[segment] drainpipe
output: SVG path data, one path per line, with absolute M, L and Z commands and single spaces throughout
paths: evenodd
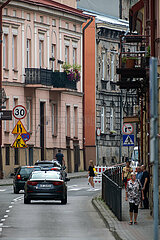
M 141 96 L 141 155 L 140 153 L 141 157 L 141 164 L 144 164 L 143 155 L 143 96 Z
M 3 72 L 2 67 L 2 49 L 3 41 L 2 37 L 3 33 L 2 26 L 2 9 L 12 0 L 9 0 L 7 1 L 0 6 L 0 94 L 2 90 L 2 70 Z M 2 120 L 0 120 L 0 179 L 3 179 L 3 168 L 2 153 Z M 0 111 L 1 109 L 2 103 L 2 99 L 0 99 Z
M 85 171 L 86 169 L 86 163 L 85 148 L 85 79 L 84 75 L 85 71 L 84 69 L 85 67 L 85 31 L 89 26 L 92 23 L 93 19 L 91 16 L 90 19 L 88 23 L 86 24 L 82 30 L 83 32 L 83 72 L 82 70 L 83 74 L 83 154 L 84 166 Z
M 155 14 L 154 10 L 155 8 L 154 0 L 151 0 L 151 10 L 150 15 L 151 13 L 150 17 L 151 15 L 150 20 L 150 26 L 151 40 L 151 56 L 154 57 L 155 57 L 155 16 L 154 12 Z

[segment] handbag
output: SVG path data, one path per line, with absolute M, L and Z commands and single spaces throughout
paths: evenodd
M 95 168 L 93 168 L 93 170 L 96 177 L 97 174 L 99 173 L 97 173 Z

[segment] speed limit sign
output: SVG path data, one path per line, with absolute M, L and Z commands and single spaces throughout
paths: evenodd
M 21 119 L 25 118 L 25 117 L 27 113 L 27 111 L 25 107 L 21 105 L 18 105 L 13 108 L 13 112 L 12 112 L 14 117 L 17 119 Z

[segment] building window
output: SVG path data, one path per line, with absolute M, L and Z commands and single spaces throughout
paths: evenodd
M 3 120 L 4 126 L 4 132 L 7 132 L 8 134 L 9 130 L 9 122 L 10 121 L 6 120 L 4 122 Z M 9 99 L 7 99 L 4 104 L 4 105 L 6 108 L 6 110 L 9 110 Z
M 69 46 L 65 46 L 65 63 L 69 63 Z
M 111 107 L 110 114 L 110 131 L 113 131 L 114 129 L 114 111 L 113 107 Z
M 6 146 L 5 149 L 6 157 L 5 155 L 6 159 L 6 165 L 10 165 L 10 146 Z
M 6 34 L 4 34 L 3 39 L 3 68 L 6 68 L 7 70 L 8 66 L 8 35 Z
M 54 19 L 52 19 L 52 26 L 56 26 L 56 20 Z
M 27 116 L 27 131 L 30 132 L 31 132 L 32 128 L 32 104 L 31 100 L 27 100 L 26 104 Z
M 52 104 L 52 135 L 55 136 L 57 135 L 57 109 L 56 104 Z
M 71 131 L 70 126 L 70 106 L 66 106 L 66 136 L 69 137 L 70 137 L 70 129 Z
M 78 138 L 78 107 L 74 107 L 74 137 Z
M 14 153 L 14 155 L 15 159 L 14 157 L 14 163 L 15 165 L 19 165 L 19 151 L 18 150 L 20 149 L 16 148 L 14 150 L 15 155 Z
M 13 10 L 13 16 L 16 17 L 16 10 Z
M 31 66 L 31 40 L 29 39 L 27 39 L 27 68 L 30 68 Z
M 40 22 L 43 23 L 43 16 L 40 16 Z
M 112 54 L 111 57 L 111 81 L 114 81 L 114 54 Z
M 30 18 L 30 13 L 27 13 L 27 19 L 29 22 Z
M 8 9 L 6 8 L 4 8 L 4 15 L 8 15 Z
M 66 22 L 66 29 L 69 29 L 69 23 Z
M 75 48 L 73 48 L 73 64 L 74 66 L 77 62 L 77 49 Z
M 73 24 L 73 30 L 76 31 L 76 26 L 77 25 Z
M 105 54 L 103 52 L 102 57 L 102 80 L 106 79 L 105 78 Z
M 39 66 L 42 67 L 44 66 L 44 42 L 45 41 L 41 40 L 39 42 Z
M 13 100 L 13 108 L 18 105 L 18 100 L 19 99 L 15 98 Z M 13 118 L 13 129 L 15 126 L 15 122 L 16 124 L 15 118 Z
M 12 67 L 13 69 L 17 69 L 17 35 L 13 35 L 12 40 Z
M 104 133 L 104 107 L 101 107 L 101 133 Z
M 54 44 L 53 43 L 51 48 L 52 54 L 52 58 L 54 58 L 55 60 L 56 56 L 55 55 L 56 45 Z M 54 72 L 55 68 L 55 61 L 52 61 L 52 69 Z

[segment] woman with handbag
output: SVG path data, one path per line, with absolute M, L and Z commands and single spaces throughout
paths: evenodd
M 130 162 L 129 158 L 126 158 L 126 166 L 123 168 L 122 173 L 122 180 L 125 186 L 125 190 L 127 187 L 127 183 L 130 179 L 131 181 L 131 174 L 133 171 L 133 170 L 130 166 Z

